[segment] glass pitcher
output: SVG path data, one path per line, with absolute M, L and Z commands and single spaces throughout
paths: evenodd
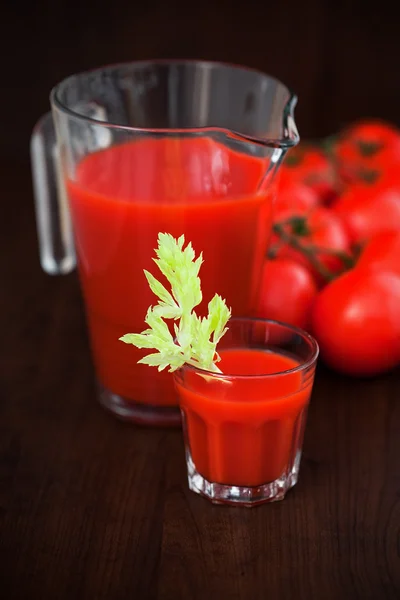
M 281 82 L 258 71 L 220 63 L 195 61 L 146 61 L 109 66 L 69 77 L 51 91 L 51 111 L 36 124 L 31 141 L 31 158 L 41 265 L 48 274 L 66 274 L 78 264 L 101 404 L 120 418 L 142 424 L 173 425 L 181 423 L 172 375 L 136 363 L 144 353 L 119 341 L 123 333 L 143 331 L 146 309 L 156 301 L 142 272 L 146 269 L 159 276 L 152 260 L 159 232 L 166 232 L 192 242 L 196 254 L 203 252 L 204 263 L 201 270 L 202 288 L 205 307 L 216 291 L 225 298 L 234 316 L 250 316 L 256 308 L 260 276 L 270 231 L 277 170 L 287 150 L 299 141 L 293 115 L 296 98 Z

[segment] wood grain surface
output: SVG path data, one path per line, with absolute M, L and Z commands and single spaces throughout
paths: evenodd
M 36 119 L 48 109 L 48 93 L 51 86 L 70 73 L 113 61 L 157 57 L 193 57 L 227 60 L 261 68 L 285 81 L 300 94 L 297 118 L 301 134 L 307 137 L 328 134 L 355 117 L 373 115 L 399 122 L 398 23 L 384 4 L 329 2 L 239 3 L 237 8 L 224 0 L 195 4 L 53 1 L 39 1 L 24 8 L 13 1 L 2 4 L 5 47 L 1 104 L 0 171 L 2 209 L 0 223 L 0 597 L 5 599 L 76 600 L 176 600 L 180 599 L 257 600 L 373 600 L 400 599 L 400 372 L 368 380 L 344 378 L 319 365 L 309 417 L 299 483 L 284 501 L 252 510 L 215 507 L 187 490 L 181 431 L 139 428 L 116 421 L 97 404 L 78 276 L 48 277 L 39 267 L 28 154 L 29 134 Z

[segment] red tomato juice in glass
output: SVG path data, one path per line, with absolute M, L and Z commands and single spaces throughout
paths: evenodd
M 237 152 L 210 138 L 202 137 L 152 137 L 116 145 L 89 155 L 78 164 L 74 180 L 66 181 L 75 238 L 75 242 L 95 365 L 99 381 L 106 389 L 131 401 L 158 406 L 175 406 L 177 401 L 171 375 L 166 372 L 160 373 L 136 362 L 146 353 L 117 340 L 125 333 L 139 332 L 145 329 L 144 318 L 148 307 L 156 302 L 143 273 L 144 268 L 163 279 L 152 259 L 159 232 L 171 233 L 175 238 L 184 233 L 186 242 L 192 242 L 196 254 L 203 253 L 204 263 L 201 270 L 203 302 L 199 313 L 206 311 L 208 302 L 217 291 L 225 299 L 235 315 L 250 315 L 256 307 L 260 274 L 270 232 L 273 189 L 259 190 L 267 167 L 266 160 Z
M 312 381 L 303 382 L 301 371 L 281 373 L 300 366 L 298 361 L 286 355 L 275 352 L 241 348 L 220 351 L 221 361 L 218 365 L 224 373 L 234 376 L 228 382 L 204 379 L 197 371 L 187 369 L 185 376 L 185 386 L 175 379 L 181 405 L 185 418 L 185 427 L 192 460 L 198 472 L 210 482 L 236 486 L 258 486 L 278 480 L 293 463 L 295 454 L 301 446 L 307 410 L 312 388 Z M 265 376 L 253 377 L 260 374 Z

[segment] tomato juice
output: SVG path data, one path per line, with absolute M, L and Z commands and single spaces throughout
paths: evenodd
M 299 366 L 299 361 L 280 353 L 253 349 L 239 348 L 220 351 L 221 360 L 218 364 L 224 374 L 229 374 L 229 381 L 218 379 L 205 379 L 196 370 L 187 368 L 183 379 L 175 378 L 185 422 L 187 441 L 196 470 L 209 482 L 238 486 L 258 486 L 271 482 L 285 475 L 295 462 L 296 454 L 301 447 L 307 409 L 312 387 L 312 378 L 303 383 L 303 370 L 292 370 Z
M 204 261 L 200 274 L 204 301 L 199 311 L 204 313 L 208 302 L 217 291 L 225 300 L 235 316 L 250 315 L 256 310 L 261 272 L 270 230 L 273 191 L 270 185 L 266 191 L 261 184 L 266 171 L 266 159 L 236 151 L 209 137 L 148 137 L 115 145 L 87 156 L 78 164 L 75 175 L 66 182 L 74 231 L 79 270 L 97 376 L 103 387 L 128 401 L 159 406 L 174 406 L 177 402 L 171 375 L 136 363 L 145 354 L 131 345 L 124 344 L 117 339 L 125 333 L 139 332 L 145 329 L 144 318 L 148 307 L 156 302 L 143 273 L 143 269 L 149 269 L 157 278 L 164 279 L 152 260 L 159 232 L 171 233 L 175 238 L 184 233 L 186 242 L 192 242 L 196 255 L 202 252 Z

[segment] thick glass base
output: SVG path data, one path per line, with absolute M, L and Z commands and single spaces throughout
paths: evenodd
M 272 482 L 269 482 L 259 486 L 251 487 L 228 485 L 217 483 L 207 481 L 196 469 L 194 465 L 189 452 L 187 451 L 188 482 L 189 487 L 192 491 L 209 499 L 212 503 L 236 506 L 251 507 L 266 503 L 283 500 L 288 490 L 297 483 L 301 456 L 301 451 L 298 452 L 291 470 Z
M 123 397 L 108 390 L 99 384 L 98 387 L 98 397 L 101 405 L 119 419 L 141 425 L 156 427 L 177 427 L 181 426 L 181 415 L 179 407 L 149 405 L 136 402 L 123 398 Z

